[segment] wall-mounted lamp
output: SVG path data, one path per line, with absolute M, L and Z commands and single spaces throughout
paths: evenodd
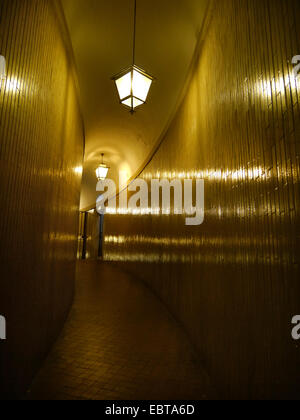
M 6 61 L 4 56 L 0 55 L 0 89 L 2 86 L 2 80 L 3 82 L 6 78 Z
M 136 36 L 136 22 L 137 0 L 133 0 L 135 1 L 134 8 L 134 23 L 133 46 L 133 64 L 128 68 L 117 75 L 113 77 L 117 88 L 120 100 L 120 103 L 131 109 L 130 110 L 132 114 L 138 106 L 145 104 L 151 86 L 154 78 L 145 71 L 135 65 Z
M 104 181 L 106 179 L 109 169 L 109 167 L 108 166 L 104 164 L 104 155 L 103 153 L 101 154 L 102 158 L 102 162 L 96 170 L 96 175 L 99 181 Z

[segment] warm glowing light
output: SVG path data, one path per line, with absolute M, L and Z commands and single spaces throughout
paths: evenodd
M 137 0 L 134 0 L 134 22 L 133 45 L 133 57 L 132 66 L 127 69 L 114 77 L 113 78 L 116 84 L 120 100 L 120 103 L 129 108 L 132 114 L 136 108 L 142 105 L 146 102 L 148 95 L 149 91 L 153 81 L 153 77 L 148 74 L 143 70 L 135 65 L 136 41 L 136 34 L 137 12 Z
M 97 168 L 96 173 L 98 180 L 105 180 L 107 176 L 109 168 L 105 165 L 102 165 L 102 164 Z
M 130 96 L 131 94 L 131 72 L 130 72 L 115 80 L 119 95 L 121 101 Z
M 8 92 L 15 93 L 19 93 L 21 89 L 21 86 L 19 82 L 16 78 L 11 77 L 6 79 L 6 91 Z
M 110 168 L 106 165 L 105 165 L 103 161 L 104 157 L 104 153 L 101 154 L 102 158 L 102 162 L 96 170 L 96 175 L 99 181 L 104 181 L 106 179 L 109 169 Z
M 278 94 L 285 95 L 286 91 L 295 91 L 299 88 L 299 83 L 297 79 L 293 73 L 291 73 L 284 76 L 280 76 L 280 74 L 277 78 L 269 79 L 261 79 L 257 82 L 255 91 L 262 97 L 268 100 L 273 96 Z
M 144 71 L 136 66 L 129 67 L 130 68 L 118 75 L 113 78 L 115 81 L 121 103 L 132 110 L 133 110 L 146 102 L 149 92 L 151 86 L 154 79 Z
M 147 98 L 153 79 L 144 72 L 141 71 L 134 68 L 133 73 L 132 89 L 134 97 L 138 98 L 142 101 L 145 102 Z
M 74 169 L 74 173 L 80 175 L 82 175 L 83 171 L 83 167 L 81 166 L 76 167 Z
M 255 180 L 259 178 L 266 178 L 266 173 L 262 167 L 248 168 L 250 169 L 243 168 L 232 170 L 218 169 L 214 170 L 197 170 L 186 172 L 182 171 L 178 172 L 167 172 L 161 173 L 158 171 L 154 173 L 146 173 L 142 176 L 145 180 L 160 179 L 162 178 L 167 179 L 178 179 L 182 180 L 189 179 L 203 179 L 207 181 L 233 181 L 237 182 L 247 180 L 251 181 Z

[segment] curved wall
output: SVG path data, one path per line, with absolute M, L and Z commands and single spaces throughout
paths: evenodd
M 198 227 L 186 227 L 182 216 L 105 216 L 105 260 L 119 263 L 148 283 L 183 325 L 198 349 L 199 358 L 224 398 L 272 398 L 299 397 L 299 377 L 297 369 L 300 361 L 299 347 L 291 338 L 291 318 L 300 311 L 299 256 L 299 167 L 300 145 L 299 83 L 293 77 L 292 57 L 300 53 L 300 36 L 295 17 L 300 15 L 300 6 L 298 0 L 219 0 L 214 3 L 211 20 L 187 94 L 160 148 L 142 175 L 147 179 L 165 173 L 200 172 L 205 178 L 205 223 Z
M 66 317 L 73 298 L 75 264 L 76 258 L 81 175 L 79 170 L 82 165 L 84 134 L 76 87 L 76 81 L 71 52 L 59 3 L 53 0 L 2 0 L 0 4 L 0 54 L 7 58 L 7 79 L 1 84 L 0 101 L 0 306 L 0 314 L 7 318 L 7 341 L 0 341 L 0 398 L 21 397 L 57 335 Z

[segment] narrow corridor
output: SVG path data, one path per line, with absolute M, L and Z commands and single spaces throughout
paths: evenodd
M 35 380 L 28 395 L 29 399 L 64 400 L 77 399 L 136 399 L 140 400 L 163 399 L 211 399 L 214 393 L 207 376 L 195 360 L 192 348 L 184 334 L 160 302 L 146 287 L 115 267 L 98 262 L 80 262 L 77 266 L 77 287 L 75 301 L 68 320 L 61 336 L 55 345 L 47 361 Z
M 100 400 L 100 406 L 118 405 L 139 406 L 134 401 L 176 400 L 183 407 L 185 400 L 300 400 L 299 372 L 300 353 L 300 0 L 0 0 L 0 400 Z M 201 415 L 202 404 L 195 404 L 195 415 Z

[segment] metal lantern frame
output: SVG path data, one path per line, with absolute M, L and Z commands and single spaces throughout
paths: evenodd
M 132 65 L 119 73 L 111 79 L 115 82 L 117 88 L 117 81 L 119 80 L 128 74 L 131 73 L 131 89 L 130 94 L 122 98 L 121 99 L 120 94 L 118 90 L 119 100 L 120 104 L 127 108 L 129 107 L 131 110 L 131 112 L 134 112 L 134 109 L 138 107 L 147 103 L 147 98 L 145 99 L 138 97 L 135 93 L 133 89 L 133 84 L 134 72 L 136 72 L 141 75 L 147 79 L 151 82 L 149 89 L 150 90 L 152 83 L 156 79 L 147 72 L 141 68 L 135 65 Z M 134 100 L 141 102 L 139 105 L 134 106 Z M 124 103 L 125 102 L 129 100 L 131 100 L 131 104 L 130 106 Z M 149 91 L 148 91 L 147 96 L 148 98 L 149 92 Z
M 148 73 L 148 72 L 141 68 L 136 65 L 135 66 L 136 44 L 136 32 L 137 10 L 137 0 L 134 0 L 134 21 L 133 40 L 133 44 L 132 65 L 119 73 L 111 79 L 115 82 L 117 88 L 120 101 L 120 104 L 128 108 L 130 108 L 130 112 L 133 114 L 136 108 L 147 103 L 147 98 L 153 82 L 156 79 Z M 145 99 L 139 97 L 135 94 L 133 86 L 134 84 L 134 72 L 136 72 L 151 82 Z M 117 81 L 131 72 L 131 85 L 130 94 L 121 99 L 120 92 L 118 88 Z M 138 105 L 133 104 L 135 101 L 140 102 Z
M 104 153 L 101 154 L 102 158 L 102 163 L 99 165 L 98 166 L 96 170 L 96 174 L 98 181 L 104 181 L 106 179 L 108 172 L 110 168 L 110 167 L 105 164 L 104 163 Z M 105 177 L 101 177 L 98 175 L 98 171 L 101 169 L 105 169 L 107 170 L 106 175 Z

